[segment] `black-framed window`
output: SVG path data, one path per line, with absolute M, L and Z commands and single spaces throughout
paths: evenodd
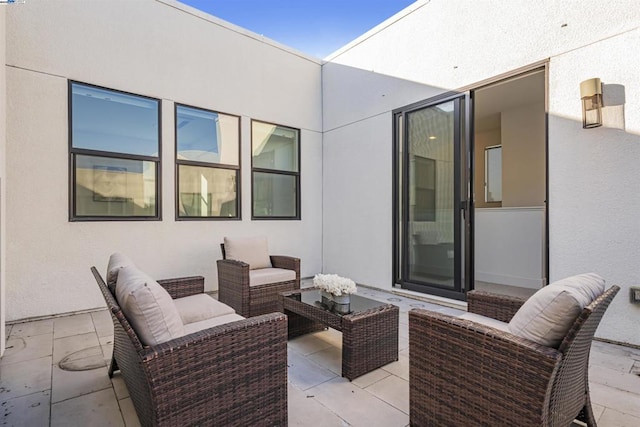
M 158 99 L 137 95 L 69 80 L 70 209 L 70 221 L 120 220 L 160 220 L 160 123 L 161 105 Z
M 252 120 L 252 219 L 300 219 L 300 133 L 299 129 Z
M 177 181 L 176 188 L 176 219 L 240 219 L 240 132 L 240 117 L 185 105 L 175 104 Z

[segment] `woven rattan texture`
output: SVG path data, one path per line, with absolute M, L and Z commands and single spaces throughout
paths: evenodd
M 518 310 L 524 303 L 526 299 L 512 296 L 492 294 L 487 292 L 474 290 L 467 293 L 468 311 L 505 322 L 509 322 Z
M 143 347 L 96 269 L 91 268 L 106 301 L 114 323 L 114 367 L 119 370 L 126 384 L 141 424 L 145 426 L 287 426 L 287 332 L 286 316 L 280 313 L 269 314 L 226 324 L 185 336 L 151 347 Z
M 342 353 L 342 376 L 351 380 L 391 362 L 398 360 L 398 335 L 399 307 L 387 304 L 368 310 L 346 315 L 340 315 L 316 306 L 310 305 L 291 297 L 298 293 L 306 292 L 302 290 L 282 294 L 282 308 L 289 318 L 289 336 L 294 336 L 309 330 L 317 330 L 323 325 L 343 332 Z M 316 292 L 312 289 L 306 291 Z
M 410 420 L 412 426 L 458 426 L 463 425 L 486 426 L 548 426 L 567 427 L 580 413 L 587 415 L 587 425 L 595 426 L 588 393 L 588 357 L 594 331 L 607 307 L 620 288 L 613 286 L 586 308 L 575 322 L 560 349 L 549 348 L 498 330 L 459 318 L 425 310 L 412 310 L 409 315 L 410 367 Z M 489 293 L 481 295 L 484 307 L 492 305 Z
M 218 300 L 234 308 L 237 313 L 245 317 L 250 317 L 273 312 L 279 310 L 279 297 L 282 292 L 300 289 L 300 259 L 293 257 L 272 255 L 270 259 L 273 267 L 294 270 L 296 274 L 295 280 L 274 283 L 257 286 L 250 286 L 249 273 L 249 265 L 241 261 L 223 259 L 217 261 L 218 277 Z M 224 244 L 221 244 L 221 252 L 225 257 Z

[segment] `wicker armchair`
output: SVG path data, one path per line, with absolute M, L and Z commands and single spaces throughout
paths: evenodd
M 190 425 L 243 426 L 253 425 L 270 426 L 287 426 L 287 320 L 285 315 L 276 313 L 229 323 L 184 336 L 153 346 L 143 346 L 96 268 L 92 267 L 92 271 L 106 302 L 114 324 L 114 352 L 109 372 L 110 377 L 119 369 L 126 384 L 141 424 L 145 426 L 186 426 Z M 157 281 L 175 298 L 204 292 L 204 280 L 201 276 L 188 278 Z
M 601 319 L 609 304 L 619 290 L 618 286 L 612 286 L 585 308 L 575 321 L 558 349 L 543 346 L 523 338 L 472 321 L 424 310 L 412 310 L 409 314 L 410 365 L 410 420 L 412 426 L 458 426 L 463 425 L 486 426 L 549 426 L 568 427 L 576 417 L 590 426 L 596 425 L 590 402 L 588 386 L 588 362 L 592 338 Z M 472 291 L 468 295 L 469 311 L 489 317 L 494 316 L 503 321 L 509 321 L 524 300 Z
M 223 259 L 217 260 L 218 280 L 218 300 L 234 308 L 237 313 L 245 317 L 251 317 L 272 312 L 279 310 L 279 297 L 282 292 L 292 291 L 300 289 L 300 259 L 294 257 L 274 255 L 269 256 L 273 268 L 277 268 L 295 271 L 295 279 L 258 285 L 250 285 L 250 265 L 242 261 L 226 259 L 225 243 L 221 243 L 221 248 Z

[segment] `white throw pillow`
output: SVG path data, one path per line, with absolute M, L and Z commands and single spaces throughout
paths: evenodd
M 145 345 L 156 345 L 184 335 L 184 326 L 179 313 L 171 297 L 165 289 L 154 280 L 134 266 L 126 266 L 119 271 L 116 288 L 116 298 L 123 312 L 136 332 L 141 342 Z
M 578 295 L 583 299 L 579 301 L 583 309 L 588 305 L 605 291 L 605 280 L 600 276 L 594 273 L 586 273 L 584 274 L 576 275 L 559 280 L 551 284 L 550 286 L 565 286 L 574 289 L 578 291 Z
M 243 261 L 248 264 L 250 269 L 270 268 L 272 266 L 270 261 L 267 238 L 262 236 L 257 237 L 245 238 L 224 238 L 224 246 L 227 259 Z
M 134 265 L 130 258 L 120 253 L 116 252 L 110 256 L 107 269 L 107 273 L 106 277 L 107 281 L 107 285 L 112 289 L 116 286 L 118 274 L 121 268 L 128 266 L 134 266 Z
M 596 297 L 604 291 L 604 279 L 594 274 L 585 274 L 574 276 L 555 282 L 539 290 L 523 304 L 509 323 L 509 331 L 513 334 L 530 340 L 546 346 L 557 348 L 581 311 Z M 599 289 L 603 290 L 596 295 Z

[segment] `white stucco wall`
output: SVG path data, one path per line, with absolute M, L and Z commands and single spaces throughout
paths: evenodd
M 7 11 L 7 81 L 9 105 L 7 113 L 7 233 L 6 273 L 7 321 L 100 307 L 105 305 L 89 269 L 94 264 L 104 273 L 109 254 L 117 250 L 129 255 L 140 268 L 156 278 L 204 274 L 207 291 L 217 288 L 216 260 L 221 258 L 219 244 L 225 236 L 267 235 L 272 253 L 298 256 L 302 259 L 301 276 L 309 276 L 321 271 L 322 217 L 322 178 L 321 67 L 319 61 L 175 2 L 150 0 L 124 1 L 99 0 L 89 2 L 33 0 Z M 112 222 L 68 222 L 68 146 L 67 79 L 89 83 L 162 99 L 162 221 Z M 175 221 L 174 155 L 175 151 L 173 109 L 176 102 L 241 116 L 241 143 L 242 221 Z M 251 221 L 250 119 L 262 120 L 301 129 L 301 221 Z
M 637 261 L 640 257 L 640 222 L 638 218 L 640 199 L 637 194 L 637 183 L 640 178 L 640 169 L 637 161 L 640 157 L 640 58 L 632 53 L 640 49 L 640 30 L 635 30 L 553 58 L 551 65 L 549 83 L 549 169 L 550 229 L 550 270 L 552 280 L 583 271 L 595 271 L 602 275 L 608 283 L 620 285 L 622 289 L 610 308 L 597 334 L 618 341 L 640 344 L 640 306 L 630 304 L 628 287 L 640 285 L 640 272 Z M 626 101 L 624 107 L 625 130 L 605 127 L 585 130 L 581 127 L 581 110 L 578 102 L 580 81 L 599 76 L 606 85 L 623 85 Z M 603 109 L 604 119 L 611 119 L 610 112 L 616 110 L 615 105 Z
M 594 271 L 623 288 L 597 331 L 600 337 L 640 345 L 640 308 L 628 303 L 628 287 L 640 284 L 636 260 L 640 254 L 640 224 L 636 219 L 640 201 L 633 189 L 640 175 L 636 160 L 640 149 L 639 131 L 640 99 L 640 58 L 634 54 L 640 46 L 640 9 L 635 1 L 600 2 L 596 0 L 560 2 L 545 0 L 533 3 L 524 0 L 493 2 L 466 0 L 421 0 L 328 58 L 330 63 L 323 67 L 324 155 L 324 271 L 336 271 L 368 284 L 385 288 L 391 287 L 392 266 L 391 249 L 391 215 L 392 109 L 430 97 L 439 91 L 454 90 L 548 59 L 549 63 L 549 137 L 550 281 L 586 271 Z M 625 94 L 624 121 L 619 107 L 608 107 L 611 128 L 585 130 L 581 128 L 579 82 L 596 76 Z M 337 216 L 334 211 L 343 207 L 352 217 Z M 366 169 L 366 184 L 355 185 Z M 376 276 L 363 272 L 367 263 Z M 373 207 L 373 197 L 384 207 Z M 389 242 L 388 246 L 370 244 L 374 242 Z M 342 252 L 346 241 L 350 250 Z M 347 166 L 345 158 L 353 159 Z
M 5 347 L 5 270 L 6 238 L 5 215 L 5 199 L 6 193 L 5 188 L 6 166 L 6 75 L 5 68 L 6 46 L 6 13 L 4 7 L 0 7 L 0 357 L 4 353 Z

